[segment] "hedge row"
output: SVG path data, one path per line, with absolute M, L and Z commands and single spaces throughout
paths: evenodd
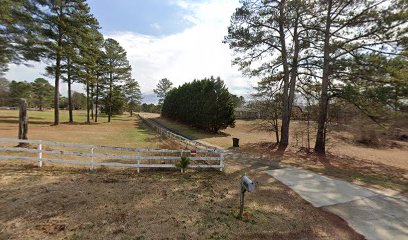
M 166 95 L 161 112 L 162 116 L 188 124 L 206 131 L 213 132 L 217 132 L 221 129 L 225 129 L 229 126 L 233 127 L 235 122 L 234 113 L 234 106 L 233 99 L 231 95 L 221 79 L 212 77 L 201 80 L 195 80 L 173 89 Z

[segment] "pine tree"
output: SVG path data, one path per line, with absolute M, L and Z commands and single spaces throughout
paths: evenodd
M 0 75 L 4 72 L 8 70 L 8 64 L 11 63 L 20 64 L 28 60 L 39 61 L 44 47 L 40 44 L 38 32 L 41 20 L 38 14 L 40 11 L 34 1 L 28 0 L 2 0 L 0 6 Z
M 315 152 L 321 154 L 325 154 L 326 135 L 328 107 L 331 96 L 331 91 L 334 87 L 334 81 L 344 81 L 348 79 L 353 82 L 353 75 L 348 67 L 349 63 L 358 64 L 358 58 L 363 55 L 372 53 L 392 57 L 398 52 L 398 46 L 406 24 L 408 19 L 408 2 L 399 0 L 385 1 L 376 0 L 362 1 L 339 1 L 327 0 L 316 5 L 312 12 L 313 17 L 317 20 L 310 25 L 310 29 L 316 32 L 316 39 L 310 42 L 310 53 L 308 57 L 319 70 L 315 70 L 315 74 L 321 81 L 321 87 L 317 133 L 315 147 Z
M 225 38 L 224 42 L 229 44 L 230 48 L 237 52 L 237 56 L 232 63 L 238 65 L 245 75 L 252 76 L 261 77 L 265 79 L 274 79 L 271 83 L 281 88 L 282 96 L 281 116 L 282 120 L 280 146 L 285 149 L 289 142 L 289 128 L 292 108 L 296 87 L 296 82 L 300 75 L 299 68 L 303 68 L 307 66 L 302 56 L 309 40 L 309 31 L 304 26 L 307 22 L 311 20 L 308 14 L 309 5 L 305 1 L 297 0 L 268 1 L 244 0 L 241 7 L 237 9 L 231 19 L 231 23 L 228 29 L 228 34 Z
M 142 96 L 139 84 L 135 79 L 129 79 L 126 83 L 125 88 L 125 92 L 127 99 L 127 105 L 131 116 L 132 116 L 134 111 L 136 111 L 137 106 L 138 106 L 141 104 Z
M 124 81 L 131 78 L 131 67 L 127 59 L 126 52 L 120 45 L 116 40 L 109 38 L 104 41 L 104 61 L 106 62 L 107 88 L 108 94 L 105 108 L 107 109 L 108 117 L 108 122 L 111 122 L 113 103 L 113 93 L 114 87 L 116 83 Z
M 39 108 L 40 111 L 42 111 L 44 106 L 48 107 L 52 104 L 54 88 L 48 81 L 43 78 L 36 78 L 32 84 L 32 103 Z
M 156 87 L 157 88 L 153 90 L 155 94 L 156 94 L 159 99 L 159 105 L 163 105 L 162 104 L 166 95 L 172 88 L 173 83 L 169 80 L 166 78 L 164 78 L 160 80 Z
M 217 132 L 221 129 L 227 128 L 228 126 L 233 127 L 235 122 L 234 113 L 234 106 L 233 97 L 225 86 L 223 81 L 219 78 L 210 77 L 202 80 L 195 80 L 192 82 L 184 84 L 169 91 L 164 100 L 161 112 L 163 116 L 182 122 L 210 132 Z
M 102 46 L 103 38 L 101 34 L 95 29 L 88 32 L 84 37 L 81 46 L 80 50 L 81 54 L 81 58 L 82 78 L 81 76 L 82 81 L 85 85 L 87 100 L 87 123 L 90 123 L 90 109 L 93 102 L 91 96 L 91 86 L 95 85 L 98 77 L 98 73 L 99 67 L 98 62 L 100 54 L 100 47 Z
M 77 27 L 82 25 L 75 16 L 79 11 L 83 11 L 85 9 L 89 9 L 85 0 L 36 0 L 42 10 L 41 15 L 42 23 L 41 34 L 43 40 L 42 44 L 46 50 L 44 57 L 47 59 L 55 61 L 54 63 L 48 70 L 52 69 L 55 78 L 54 107 L 54 126 L 59 124 L 59 95 L 60 82 L 62 71 L 62 62 L 66 53 L 67 47 L 66 41 L 68 40 L 70 32 Z

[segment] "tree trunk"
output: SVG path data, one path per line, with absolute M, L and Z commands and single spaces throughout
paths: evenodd
M 86 100 L 87 116 L 87 121 L 86 121 L 89 125 L 90 121 L 90 113 L 89 98 L 89 81 L 87 78 L 86 83 Z
M 61 55 L 58 49 L 57 51 L 56 59 L 55 76 L 55 82 L 54 101 L 54 125 L 59 125 L 59 88 L 60 70 Z
M 73 123 L 73 109 L 72 100 L 71 83 L 70 64 L 70 60 L 68 57 L 67 63 L 67 67 L 68 67 L 67 71 L 67 75 L 68 91 L 68 100 L 69 118 L 69 123 Z
M 99 90 L 98 75 L 97 77 L 96 88 L 96 92 L 95 107 L 95 119 L 94 119 L 96 123 L 98 120 L 98 106 L 99 94 Z
M 294 30 L 293 32 L 294 48 L 290 78 L 289 92 L 288 103 L 286 124 L 285 129 L 287 138 L 286 147 L 288 144 L 289 134 L 290 128 L 291 112 L 293 104 L 295 92 L 297 76 L 298 74 L 298 60 L 300 48 L 299 43 L 298 29 L 299 19 L 299 13 L 297 12 L 296 14 Z
M 310 100 L 308 96 L 307 98 L 307 153 L 311 152 L 310 151 Z
M 278 107 L 280 106 L 276 106 L 279 104 L 276 104 L 274 114 L 274 124 L 276 139 L 276 143 L 278 144 L 280 143 L 279 134 L 279 130 L 278 115 Z
M 28 127 L 27 108 L 27 103 L 25 99 L 21 99 L 19 113 L 19 124 L 18 139 L 22 139 L 24 140 L 28 139 L 27 135 L 28 131 Z M 22 143 L 20 143 L 19 146 L 23 146 L 28 144 Z
M 327 121 L 328 101 L 329 101 L 328 92 L 329 81 L 330 69 L 330 36 L 331 18 L 332 0 L 327 0 L 328 5 L 325 30 L 324 49 L 324 60 L 323 65 L 322 86 L 321 95 L 319 105 L 318 127 L 317 132 L 315 147 L 315 152 L 319 154 L 325 154 L 325 134 Z
M 287 147 L 289 139 L 289 123 L 288 118 L 289 120 L 288 103 L 289 77 L 289 68 L 287 58 L 286 42 L 285 38 L 284 25 L 284 17 L 285 11 L 284 13 L 286 1 L 282 0 L 279 6 L 280 15 L 279 26 L 279 35 L 282 52 L 281 51 L 282 59 L 283 71 L 284 75 L 283 77 L 284 85 L 283 83 L 282 104 L 282 119 L 281 134 L 280 147 L 285 148 Z
M 110 74 L 110 78 L 109 78 L 110 80 L 109 85 L 110 83 L 109 88 L 109 103 L 108 118 L 108 122 L 112 121 L 111 120 L 112 110 L 112 83 L 113 79 L 112 79 L 113 77 L 111 72 Z
M 91 119 L 94 119 L 94 106 L 93 102 L 94 94 L 94 87 L 92 84 L 91 89 L 91 95 L 90 93 L 91 97 L 90 99 L 91 111 Z

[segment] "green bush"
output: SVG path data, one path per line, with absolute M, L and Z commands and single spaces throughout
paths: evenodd
M 213 132 L 217 132 L 221 129 L 225 129 L 229 126 L 233 127 L 235 122 L 234 113 L 234 102 L 232 96 L 228 91 L 223 82 L 219 77 L 215 79 L 212 77 L 201 80 L 195 80 L 173 89 L 166 94 L 162 108 L 162 116 L 185 123 L 206 131 Z
M 185 156 L 181 156 L 180 162 L 176 164 L 176 167 L 181 169 L 184 174 L 186 168 L 187 168 L 190 163 L 190 159 L 189 158 Z

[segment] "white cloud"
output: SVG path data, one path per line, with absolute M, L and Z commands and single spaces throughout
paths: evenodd
M 192 20 L 193 26 L 184 30 L 183 32 L 167 36 L 157 37 L 128 32 L 119 32 L 111 34 L 107 36 L 115 39 L 125 48 L 128 53 L 128 57 L 132 65 L 134 78 L 141 83 L 142 92 L 151 93 L 157 83 L 160 79 L 165 77 L 171 80 L 176 86 L 193 80 L 211 76 L 220 76 L 226 83 L 232 92 L 239 94 L 247 94 L 250 87 L 250 81 L 242 76 L 235 66 L 231 66 L 231 51 L 227 44 L 222 43 L 224 37 L 227 33 L 230 17 L 237 6 L 238 2 L 234 0 L 210 0 L 210 1 L 199 3 L 194 3 L 183 1 L 178 2 L 183 8 L 187 8 L 192 13 L 184 17 Z
M 176 86 L 193 80 L 213 76 L 220 76 L 229 88 L 231 92 L 238 94 L 248 94 L 252 86 L 256 81 L 247 79 L 241 75 L 236 66 L 231 66 L 232 53 L 227 44 L 222 43 L 224 37 L 227 33 L 230 18 L 235 8 L 238 7 L 238 0 L 209 0 L 201 2 L 193 2 L 182 0 L 173 2 L 189 13 L 183 17 L 193 23 L 192 26 L 179 33 L 159 37 L 139 34 L 132 32 L 117 32 L 104 36 L 116 39 L 128 52 L 128 57 L 133 69 L 133 77 L 140 82 L 142 92 L 145 94 L 151 94 L 157 83 L 160 79 L 165 77 L 171 80 Z M 11 79 L 16 79 L 27 80 L 25 79 L 16 77 L 24 73 L 18 73 L 23 67 L 11 66 L 10 72 L 5 76 Z M 32 70 L 24 70 L 36 76 L 34 72 L 44 72 L 43 67 Z M 76 86 L 75 90 L 79 90 L 81 86 Z

